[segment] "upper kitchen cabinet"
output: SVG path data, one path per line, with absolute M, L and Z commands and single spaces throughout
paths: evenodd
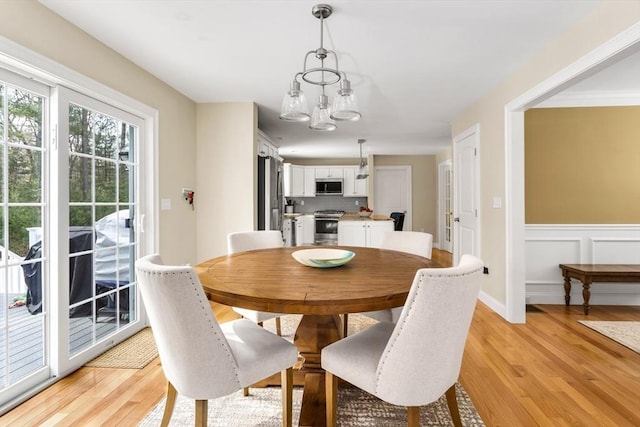
M 257 148 L 258 156 L 262 157 L 266 157 L 279 158 L 278 147 L 272 143 L 268 136 L 262 132 L 263 131 L 258 130 L 257 141 Z
M 330 178 L 337 178 L 335 179 L 343 178 L 343 167 L 315 167 L 315 178 L 321 178 L 319 179 Z
M 359 167 L 356 166 L 352 167 L 343 167 L 343 197 L 367 197 L 367 178 L 363 179 L 356 179 L 359 169 Z
M 315 197 L 315 168 L 288 164 L 288 163 L 284 165 L 284 193 L 285 197 Z

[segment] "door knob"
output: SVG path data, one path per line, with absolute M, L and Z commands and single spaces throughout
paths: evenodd
M 454 217 L 453 220 L 455 222 L 459 222 L 460 220 L 460 218 L 458 217 Z

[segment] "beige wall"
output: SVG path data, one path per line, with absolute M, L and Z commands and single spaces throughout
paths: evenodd
M 605 1 L 601 6 L 529 62 L 452 122 L 452 134 L 456 136 L 476 123 L 480 125 L 480 164 L 481 256 L 490 267 L 491 274 L 484 277 L 482 289 L 487 295 L 502 303 L 506 303 L 506 224 L 505 209 L 491 209 L 491 197 L 496 196 L 505 197 L 505 105 L 551 76 L 609 40 L 635 23 L 640 22 L 640 2 L 632 1 Z
M 257 223 L 256 213 L 257 161 L 256 139 L 257 135 L 257 106 L 251 102 L 238 103 L 199 104 L 197 108 L 197 187 L 196 194 L 198 198 L 197 217 L 197 262 L 227 253 L 226 237 L 229 232 L 255 230 Z
M 1 0 L 0 5 L 0 35 L 141 102 L 159 111 L 159 198 L 172 199 L 172 209 L 159 212 L 160 225 L 159 250 L 166 262 L 175 263 L 194 263 L 196 259 L 196 235 L 195 212 L 181 199 L 181 188 L 195 186 L 195 156 L 196 104 L 190 100 L 104 45 L 42 6 L 34 0 Z
M 434 236 L 434 241 L 438 242 L 437 231 L 437 172 L 436 157 L 432 155 L 398 156 L 381 155 L 374 155 L 375 166 L 411 166 L 412 172 L 412 211 L 413 231 L 422 231 L 430 233 Z
M 436 164 L 439 164 L 443 162 L 448 160 L 452 160 L 452 149 L 449 149 L 442 152 L 436 154 Z
M 525 224 L 625 224 L 640 223 L 640 106 L 635 106 L 621 107 L 557 108 L 530 109 L 525 114 Z

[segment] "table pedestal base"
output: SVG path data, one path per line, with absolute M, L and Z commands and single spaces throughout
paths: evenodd
M 305 376 L 304 387 L 299 426 L 326 426 L 326 418 L 325 373 L 321 366 L 321 349 L 341 338 L 342 323 L 338 315 L 304 315 L 295 334 L 294 341 L 303 360 L 300 370 Z

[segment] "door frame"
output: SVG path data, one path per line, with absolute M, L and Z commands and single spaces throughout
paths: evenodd
M 505 154 L 506 170 L 505 174 L 506 216 L 506 256 L 505 263 L 506 319 L 512 323 L 525 323 L 526 315 L 525 224 L 525 198 L 524 175 L 525 160 L 524 153 L 524 112 L 579 81 L 585 75 L 607 67 L 618 60 L 620 55 L 624 55 L 627 50 L 640 44 L 640 23 L 636 23 L 579 59 L 533 87 L 505 105 Z
M 447 184 L 449 185 L 450 208 L 453 208 L 453 174 L 452 159 L 448 159 L 438 164 L 438 248 L 449 252 L 453 253 L 453 210 L 448 214 L 451 218 L 451 235 L 448 245 L 445 239 L 445 234 L 446 214 L 445 210 L 446 206 L 445 201 L 445 197 L 447 193 Z M 447 173 L 451 173 L 451 178 L 448 183 L 446 177 Z

